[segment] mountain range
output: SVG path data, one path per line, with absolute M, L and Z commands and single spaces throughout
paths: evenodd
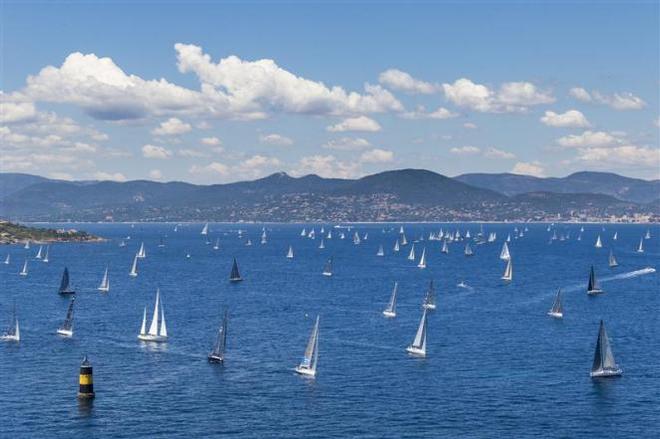
M 24 221 L 36 220 L 51 221 L 79 220 L 84 221 L 185 221 L 189 220 L 242 221 L 431 221 L 464 220 L 484 221 L 523 220 L 655 220 L 660 210 L 660 180 L 646 181 L 607 173 L 581 172 L 562 178 L 541 178 L 511 174 L 466 174 L 451 178 L 431 171 L 415 169 L 404 169 L 383 172 L 356 179 L 335 179 L 309 175 L 296 178 L 280 172 L 261 179 L 226 184 L 198 185 L 182 182 L 159 182 L 140 180 L 123 182 L 101 181 L 62 181 L 26 174 L 0 173 L 0 217 Z

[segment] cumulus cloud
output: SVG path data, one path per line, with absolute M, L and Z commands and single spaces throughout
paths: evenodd
M 345 119 L 337 124 L 326 127 L 326 130 L 332 132 L 358 131 L 369 132 L 376 132 L 381 130 L 381 126 L 374 120 L 365 116 L 359 116 L 357 117 Z
M 222 163 L 216 161 L 204 166 L 194 165 L 189 168 L 189 173 L 195 175 L 212 175 L 225 177 L 225 176 L 229 175 L 229 167 Z
M 197 150 L 188 148 L 184 148 L 177 151 L 177 155 L 188 158 L 197 158 L 208 157 L 208 154 L 204 152 Z
M 111 173 L 100 171 L 99 171 L 94 173 L 94 179 L 104 181 L 111 181 L 122 182 L 126 181 L 126 178 L 121 172 Z
M 477 125 L 473 123 L 469 122 L 467 122 L 463 124 L 463 127 L 467 129 L 476 129 L 477 127 Z
M 544 169 L 540 162 L 535 161 L 533 162 L 517 162 L 514 166 L 511 172 L 515 174 L 536 176 L 537 177 L 544 177 L 545 173 Z
M 222 144 L 221 140 L 217 137 L 205 137 L 200 140 L 202 144 L 210 146 L 218 146 Z
M 354 151 L 363 149 L 368 148 L 371 146 L 370 142 L 363 138 L 342 137 L 342 138 L 330 140 L 321 146 L 326 149 L 344 151 Z
M 622 143 L 622 139 L 617 134 L 619 133 L 613 133 L 601 131 L 595 131 L 587 130 L 580 134 L 564 136 L 556 140 L 558 144 L 564 147 L 573 148 L 596 147 L 604 147 L 611 146 Z
M 376 149 L 369 150 L 362 153 L 359 160 L 363 163 L 383 163 L 392 162 L 394 158 L 394 153 L 391 151 L 375 148 Z
M 584 115 L 579 110 L 569 110 L 563 113 L 556 113 L 552 111 L 546 111 L 544 115 L 539 120 L 546 125 L 554 127 L 568 127 L 572 128 L 581 127 L 588 127 L 590 124 Z
M 660 149 L 630 145 L 624 145 L 607 148 L 602 148 L 594 147 L 581 149 L 578 153 L 577 160 L 581 162 L 587 163 L 592 166 L 603 167 L 635 166 L 656 170 L 656 175 L 660 166 Z
M 148 144 L 147 144 L 142 147 L 142 153 L 145 158 L 160 159 L 167 159 L 172 156 L 172 152 L 164 147 Z
M 459 115 L 443 107 L 440 107 L 435 110 L 431 112 L 427 112 L 425 106 L 419 106 L 413 111 L 401 113 L 401 117 L 408 119 L 434 119 L 439 120 L 453 118 Z
M 0 91 L 0 123 L 14 123 L 32 120 L 36 117 L 37 111 L 33 102 L 22 101 L 15 95 L 6 95 Z
M 547 91 L 540 90 L 534 84 L 527 82 L 513 82 L 503 83 L 497 91 L 491 89 L 485 85 L 476 83 L 466 78 L 460 78 L 452 84 L 445 82 L 442 86 L 446 99 L 458 106 L 471 109 L 475 111 L 496 113 L 519 112 L 525 111 L 531 106 L 551 103 L 555 101 L 554 97 Z
M 260 135 L 259 140 L 262 143 L 272 145 L 285 146 L 289 146 L 294 143 L 292 139 L 288 137 L 275 133 L 270 134 Z
M 477 154 L 481 152 L 481 149 L 477 147 L 471 146 L 463 146 L 461 147 L 454 147 L 450 149 L 450 153 L 458 155 L 472 155 Z
M 569 94 L 576 99 L 583 102 L 588 102 L 606 105 L 614 109 L 623 111 L 628 110 L 638 110 L 643 108 L 646 106 L 646 102 L 639 97 L 629 92 L 613 93 L 615 94 L 607 95 L 602 93 L 597 90 L 590 92 L 581 87 L 575 87 L 570 89 Z
M 291 171 L 291 175 L 300 176 L 310 174 L 314 174 L 328 178 L 353 178 L 358 175 L 360 168 L 360 164 L 353 162 L 345 162 L 338 160 L 334 155 L 313 155 L 301 158 Z
M 379 74 L 379 82 L 390 89 L 401 91 L 412 94 L 433 94 L 440 90 L 439 85 L 427 82 L 414 78 L 410 74 L 397 69 L 389 69 Z
M 169 136 L 180 135 L 191 131 L 193 127 L 189 124 L 184 122 L 177 118 L 171 118 L 166 121 L 162 122 L 158 127 L 152 130 L 152 134 L 159 136 Z
M 153 179 L 154 180 L 161 180 L 163 177 L 162 171 L 161 171 L 158 169 L 151 169 L 149 173 L 149 178 Z
M 487 158 L 504 159 L 514 159 L 517 157 L 513 153 L 497 149 L 497 148 L 490 147 L 484 152 L 484 156 L 489 157 Z

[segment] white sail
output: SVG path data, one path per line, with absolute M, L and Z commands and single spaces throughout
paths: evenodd
M 404 230 L 403 226 L 400 226 L 399 232 L 400 234 L 404 234 Z
M 510 254 L 507 242 L 504 242 L 500 255 L 500 259 L 505 260 L 509 260 L 510 258 Z
M 142 323 L 140 331 L 140 335 L 146 335 L 146 327 L 147 309 L 145 305 Z
M 23 267 L 20 273 L 18 273 L 22 276 L 27 276 L 28 274 L 28 263 L 27 258 L 24 263 Z
M 616 241 L 618 238 L 618 232 L 615 232 L 612 238 L 612 240 Z
M 303 228 L 300 234 L 301 237 L 305 237 L 306 235 L 306 230 L 307 229 Z
M 393 291 L 392 292 L 387 308 L 383 311 L 384 316 L 390 318 L 392 318 L 396 316 L 396 299 L 398 288 L 398 282 L 395 282 Z
M 598 248 L 602 248 L 602 244 L 600 235 L 598 235 L 597 240 L 595 244 L 595 247 Z
M 318 248 L 320 249 L 324 249 L 325 247 L 324 241 L 322 238 L 320 244 Z
M 443 245 L 441 251 L 441 252 L 447 254 L 449 253 L 448 242 L 446 239 L 443 241 Z
M 142 242 L 138 252 L 137 257 L 143 259 L 141 258 L 146 258 L 146 252 L 144 244 L 144 242 Z
M 513 274 L 512 263 L 511 259 L 509 258 L 507 262 L 507 265 L 504 273 L 501 279 L 507 281 L 511 281 L 512 279 Z
M 332 239 L 332 232 L 330 229 L 327 234 L 327 238 L 326 236 L 327 239 Z
M 644 238 L 640 239 L 639 245 L 637 249 L 637 252 L 640 253 L 644 253 L 643 243 L 643 239 Z
M 294 258 L 294 254 L 292 246 L 290 244 L 286 258 L 292 259 Z
M 318 360 L 318 350 L 319 328 L 319 316 L 317 315 L 316 321 L 309 338 L 301 363 L 294 369 L 300 374 L 310 376 L 312 377 L 316 375 L 316 372 Z
M 200 233 L 202 235 L 208 235 L 208 231 L 209 225 L 210 224 L 206 223 L 205 224 L 203 227 L 203 228 Z
M 399 252 L 400 248 L 399 244 L 399 240 L 397 239 L 394 246 L 393 251 L 395 252 Z
M 37 253 L 35 257 L 35 259 L 42 259 L 42 255 L 43 247 L 44 246 L 40 245 Z
M 220 247 L 219 238 L 217 238 L 215 243 L 213 247 L 213 250 L 219 250 Z
M 7 255 L 4 261 L 5 266 L 10 264 L 10 256 L 12 255 L 8 254 Z
M 612 250 L 611 249 L 610 254 L 608 259 L 608 263 L 609 267 L 614 267 L 618 266 L 618 262 L 615 257 Z
M 165 318 L 164 307 L 163 309 L 162 301 L 161 304 L 161 323 L 160 327 L 159 336 L 163 337 L 167 337 L 168 336 Z
M 506 241 L 507 242 L 511 242 L 511 236 L 510 232 L 507 236 Z
M 108 274 L 108 268 L 106 267 L 101 283 L 98 288 L 98 290 L 104 292 L 108 292 L 110 288 L 110 284 Z
M 414 242 L 413 244 L 410 251 L 408 256 L 408 260 L 414 261 L 416 259 L 415 255 L 415 251 Z
M 267 235 L 265 229 L 262 231 L 261 240 L 261 244 L 266 244 L 267 242 Z
M 426 263 L 425 248 L 423 248 L 423 251 L 418 264 L 418 268 L 424 269 L 425 267 L 426 269 Z
M 376 255 L 379 256 L 384 256 L 384 250 L 382 245 L 383 244 L 379 245 L 379 248 Z
M 151 325 L 150 326 L 148 334 L 152 336 L 154 336 L 158 335 L 158 329 L 159 311 L 160 305 L 159 290 L 157 290 L 155 303 L 154 308 Z
M 549 312 L 548 313 L 549 316 L 556 318 L 563 318 L 563 312 L 561 300 L 561 289 L 558 289 L 552 306 Z
M 354 233 L 353 242 L 356 245 L 360 244 L 361 241 L 359 235 L 357 231 Z
M 644 238 L 648 240 L 649 239 L 651 239 L 651 236 L 650 229 L 647 229 L 646 233 L 644 237 Z
M 407 245 L 408 242 L 407 241 L 405 234 L 402 234 L 400 242 L 401 245 L 403 246 Z
M 46 246 L 46 250 L 44 258 L 43 257 L 42 262 L 47 263 L 49 262 L 49 246 Z
M 137 277 L 138 274 L 137 267 L 138 258 L 137 254 L 136 254 L 133 261 L 131 269 L 129 273 L 129 275 L 133 277 Z
M 428 310 L 424 309 L 415 337 L 411 345 L 407 349 L 408 352 L 413 355 L 422 357 L 426 357 L 427 327 L 427 311 Z
M 25 242 L 24 249 L 30 249 L 30 240 L 28 240 Z

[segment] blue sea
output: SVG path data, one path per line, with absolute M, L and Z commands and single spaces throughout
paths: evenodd
M 18 245 L 0 247 L 0 263 L 11 253 L 11 264 L 0 264 L 0 322 L 8 320 L 15 301 L 22 334 L 20 344 L 0 342 L 0 437 L 172 438 L 177 437 L 297 438 L 438 438 L 542 437 L 547 438 L 660 437 L 660 285 L 657 270 L 660 260 L 660 227 L 653 225 L 643 253 L 635 252 L 647 225 L 585 224 L 581 242 L 577 240 L 580 225 L 555 225 L 558 235 L 570 233 L 570 240 L 552 242 L 546 224 L 530 224 L 524 237 L 509 242 L 515 278 L 507 285 L 500 278 L 506 265 L 499 257 L 502 243 L 515 224 L 486 224 L 483 231 L 498 233 L 495 243 L 472 245 L 475 257 L 463 256 L 464 241 L 451 243 L 449 255 L 440 253 L 441 241 L 428 241 L 428 233 L 441 230 L 479 232 L 478 224 L 403 224 L 409 243 L 398 253 L 392 252 L 400 224 L 354 224 L 352 230 L 332 228 L 333 236 L 320 250 L 319 224 L 210 224 L 208 239 L 213 243 L 219 238 L 220 250 L 214 250 L 200 234 L 202 224 L 155 224 L 77 224 L 73 226 L 108 239 L 101 243 L 63 243 L 50 246 L 49 264 L 34 259 L 38 245 L 28 250 Z M 616 359 L 624 372 L 621 378 L 593 380 L 589 376 L 600 319 L 605 321 Z M 150 318 L 157 288 L 161 293 L 170 338 L 166 344 L 145 344 L 137 340 L 145 305 Z M 412 358 L 406 352 L 420 322 L 422 301 L 430 279 L 436 283 L 437 309 L 429 314 L 427 358 Z M 64 340 L 55 334 L 65 315 L 70 299 L 56 294 L 64 267 L 68 267 L 76 292 L 74 338 Z M 319 365 L 315 380 L 295 375 L 317 313 L 320 317 Z M 230 311 L 225 365 L 209 364 L 206 359 L 226 308 Z M 90 404 L 77 401 L 79 365 L 86 354 L 94 368 L 95 399 Z M 382 314 L 396 280 L 400 284 L 396 319 L 384 319 Z M 605 292 L 597 297 L 586 296 L 586 281 L 592 264 Z M 558 288 L 563 290 L 564 320 L 546 316 Z M 406 258 L 413 241 L 418 255 L 426 247 L 427 269 L 420 269 Z M 148 256 L 138 263 L 138 278 L 127 276 L 134 256 L 142 241 Z M 227 279 L 235 256 L 245 281 L 232 285 Z M 110 272 L 111 292 L 96 291 L 106 265 Z M 320 275 L 329 256 L 334 257 L 334 277 Z M 316 229 L 315 240 L 300 237 L 301 228 Z M 620 266 L 608 268 L 609 249 L 613 249 Z M 351 239 L 354 230 L 369 237 L 356 246 Z M 29 276 L 17 275 L 26 257 L 29 261 Z M 264 226 L 269 242 L 258 243 Z M 291 244 L 296 258 L 284 257 Z M 604 248 L 593 247 L 599 233 Z M 386 256 L 375 256 L 381 243 Z M 128 236 L 126 248 L 117 245 Z M 456 287 L 463 280 L 470 288 Z

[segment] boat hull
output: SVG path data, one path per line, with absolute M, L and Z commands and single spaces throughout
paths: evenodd
M 109 290 L 109 288 L 104 287 L 101 287 L 97 288 L 98 291 L 103 292 L 108 292 Z
M 426 351 L 422 349 L 413 347 L 414 346 L 410 346 L 405 350 L 407 351 L 409 355 L 416 357 L 426 357 Z
M 332 275 L 332 273 L 329 273 L 325 272 L 321 274 L 325 275 L 323 276 L 331 277 Z
M 589 374 L 593 378 L 600 378 L 617 377 L 622 375 L 622 370 L 620 369 L 601 369 L 603 370 L 593 371 Z
M 63 291 L 59 291 L 58 294 L 63 296 L 74 295 L 76 294 L 76 292 L 71 290 L 67 290 Z
M 436 309 L 436 305 L 434 304 L 423 304 L 423 308 L 429 310 L 434 310 Z
M 230 282 L 234 283 L 243 281 L 243 279 L 241 278 L 233 278 L 229 280 L 231 281 Z
M 156 342 L 158 343 L 167 341 L 167 337 L 163 336 L 155 335 L 143 334 L 137 335 L 139 340 L 147 342 Z
M 386 318 L 395 318 L 396 316 L 396 312 L 388 311 L 383 311 L 382 315 L 383 314 Z
M 224 362 L 224 358 L 222 356 L 211 354 L 209 354 L 207 358 L 209 363 L 216 363 L 214 364 L 222 363 Z
M 20 340 L 21 339 L 17 336 L 13 335 L 1 335 L 0 338 L 0 340 L 4 341 L 13 342 L 19 342 Z
M 546 314 L 549 316 L 558 319 L 562 319 L 563 317 L 563 313 L 555 312 L 553 312 L 551 311 Z
M 69 338 L 73 336 L 73 331 L 71 330 L 62 329 L 58 329 L 57 332 L 58 335 Z
M 309 377 L 315 377 L 316 373 L 316 371 L 309 368 L 298 366 L 294 369 L 296 371 L 295 372 L 301 375 Z
M 598 295 L 603 293 L 604 291 L 600 289 L 596 289 L 594 290 L 588 290 L 587 293 L 588 295 L 593 296 Z

